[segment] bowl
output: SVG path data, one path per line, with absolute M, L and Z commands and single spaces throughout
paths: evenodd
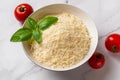
M 86 56 L 78 63 L 77 64 L 70 67 L 69 68 L 55 69 L 49 67 L 43 66 L 39 64 L 34 60 L 31 58 L 30 53 L 31 53 L 29 49 L 30 48 L 28 44 L 25 42 L 21 43 L 23 44 L 23 48 L 25 52 L 29 59 L 39 66 L 49 70 L 58 71 L 65 71 L 69 70 L 74 69 L 80 66 L 89 60 L 89 59 L 93 54 L 96 48 L 98 41 L 98 33 L 95 25 L 93 21 L 89 15 L 87 13 L 80 9 L 71 5 L 65 4 L 50 4 L 52 5 L 48 5 L 44 7 L 39 9 L 33 13 L 28 17 L 30 17 L 37 21 L 42 18 L 46 15 L 53 14 L 55 14 L 63 12 L 67 12 L 72 14 L 80 18 L 86 26 L 91 37 L 90 49 L 89 50 Z M 26 25 L 26 21 L 23 25 L 24 26 Z

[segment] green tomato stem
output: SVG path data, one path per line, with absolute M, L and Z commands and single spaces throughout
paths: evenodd
M 25 7 L 21 7 L 19 8 L 20 12 L 24 12 L 25 11 Z
M 117 52 L 118 51 L 116 46 L 114 44 L 112 47 L 113 52 Z

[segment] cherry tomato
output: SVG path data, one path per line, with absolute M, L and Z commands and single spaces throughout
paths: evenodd
M 119 52 L 120 52 L 120 34 L 112 34 L 108 36 L 105 41 L 105 45 L 108 50 L 114 53 Z
M 15 14 L 16 19 L 22 23 L 23 23 L 28 16 L 33 12 L 33 10 L 32 6 L 26 3 L 24 3 L 19 5 L 15 8 L 14 12 L 14 16 Z
M 92 57 L 88 60 L 89 65 L 93 68 L 95 69 L 99 69 L 103 67 L 105 63 L 105 58 L 103 54 L 99 52 L 95 52 Z

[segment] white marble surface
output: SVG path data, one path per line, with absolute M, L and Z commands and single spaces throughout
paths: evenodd
M 120 0 L 1 0 L 0 3 L 0 80 L 120 80 L 120 54 L 118 54 L 116 55 L 109 52 L 105 49 L 104 44 L 105 37 L 110 33 L 114 33 L 115 32 L 120 33 Z M 26 56 L 21 46 L 21 43 L 12 43 L 9 41 L 11 36 L 16 30 L 22 26 L 19 22 L 18 23 L 14 17 L 13 11 L 18 4 L 26 2 L 32 5 L 34 9 L 35 10 L 36 10 L 46 5 L 56 3 L 66 3 L 71 4 L 82 9 L 88 13 L 93 19 L 96 24 L 99 34 L 99 41 L 97 49 L 97 51 L 104 53 L 106 59 L 106 63 L 104 67 L 103 68 L 99 70 L 95 70 L 90 68 L 87 63 L 76 69 L 70 71 L 64 72 L 55 72 L 46 70 L 37 66 L 30 61 Z

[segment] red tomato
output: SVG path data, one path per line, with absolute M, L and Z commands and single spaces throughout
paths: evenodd
M 105 45 L 108 50 L 115 53 L 116 52 L 120 52 L 120 35 L 118 34 L 112 34 L 108 36 L 105 41 Z
M 103 67 L 105 63 L 105 60 L 104 55 L 98 52 L 95 52 L 91 58 L 90 58 L 88 62 L 91 67 L 95 69 L 99 69 Z
M 28 4 L 24 3 L 25 4 L 21 4 L 16 7 L 14 11 L 14 14 L 17 20 L 23 23 L 28 16 L 33 12 L 33 8 Z

